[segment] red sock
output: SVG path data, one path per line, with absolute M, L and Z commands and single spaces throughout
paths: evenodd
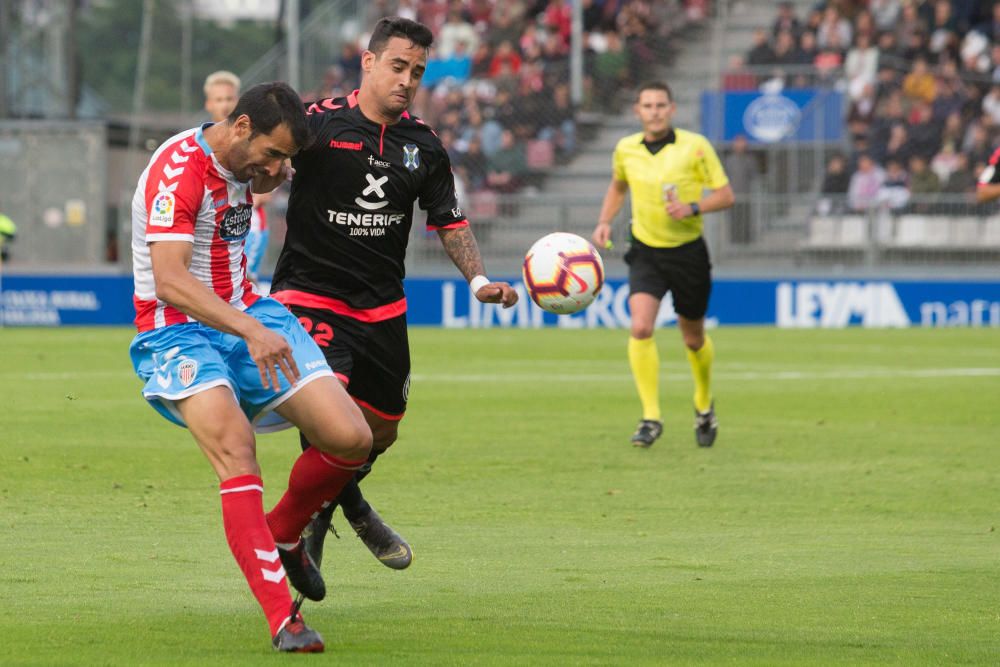
M 368 460 L 348 461 L 322 453 L 314 447 L 309 447 L 298 458 L 291 471 L 287 491 L 266 518 L 275 542 L 284 545 L 293 545 L 298 542 L 301 532 L 324 504 L 334 499 L 359 468 Z
M 279 560 L 275 544 L 264 515 L 262 500 L 263 487 L 261 478 L 254 475 L 243 475 L 226 480 L 220 484 L 224 529 L 230 548 L 254 595 L 263 609 L 273 637 L 288 616 L 292 602 L 285 578 L 285 572 Z

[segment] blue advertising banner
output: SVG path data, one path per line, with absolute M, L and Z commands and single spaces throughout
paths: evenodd
M 709 325 L 763 325 L 787 328 L 898 327 L 1000 327 L 1000 281 L 804 280 L 754 280 L 720 279 L 715 282 L 707 317 Z M 623 328 L 629 326 L 628 285 L 622 280 L 610 280 L 590 307 L 574 316 L 558 316 L 542 311 L 529 300 L 521 281 L 511 281 L 521 296 L 519 303 L 510 310 L 478 302 L 461 279 L 413 278 L 406 281 L 409 324 L 453 328 L 536 328 L 540 327 L 579 328 Z M 7 326 L 128 325 L 132 323 L 132 281 L 130 276 L 4 276 L 0 297 L 2 320 Z M 658 324 L 669 325 L 677 320 L 669 294 L 661 306 Z
M 701 132 L 712 141 L 729 141 L 739 135 L 745 136 L 750 143 L 769 144 L 781 142 L 833 142 L 841 140 L 844 134 L 844 98 L 842 93 L 830 90 L 791 89 L 772 94 L 756 91 L 702 92 Z

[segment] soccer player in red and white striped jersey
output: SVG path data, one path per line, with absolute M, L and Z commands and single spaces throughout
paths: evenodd
M 285 577 L 309 599 L 321 599 L 326 591 L 318 570 L 310 563 L 298 537 L 315 512 L 334 498 L 367 460 L 373 438 L 361 412 L 337 380 L 320 350 L 291 313 L 275 300 L 258 295 L 246 275 L 244 244 L 250 225 L 252 191 L 269 191 L 287 178 L 284 162 L 311 140 L 301 99 L 286 83 L 259 84 L 245 93 L 224 122 L 209 123 L 172 137 L 156 151 L 139 180 L 132 206 L 135 322 L 139 332 L 129 349 L 135 370 L 144 382 L 143 395 L 162 416 L 189 429 L 219 477 L 224 529 L 229 546 L 267 618 L 274 648 L 283 651 L 323 651 L 322 637 L 306 626 L 291 599 Z M 262 503 L 263 482 L 255 454 L 254 431 L 287 427 L 289 422 L 308 434 L 312 446 L 303 452 L 292 468 L 287 491 L 272 511 L 265 515 Z

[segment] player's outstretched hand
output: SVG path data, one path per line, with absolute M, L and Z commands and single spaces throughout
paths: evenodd
M 260 375 L 263 387 L 268 388 L 272 387 L 276 391 L 280 389 L 280 382 L 278 376 L 279 369 L 289 382 L 294 385 L 298 381 L 300 374 L 293 356 L 291 347 L 285 338 L 279 334 L 261 325 L 250 335 L 245 338 L 249 354 L 257 365 Z
M 501 303 L 504 308 L 509 308 L 516 304 L 518 300 L 518 294 L 507 282 L 491 282 L 481 287 L 476 293 L 476 298 L 483 303 Z

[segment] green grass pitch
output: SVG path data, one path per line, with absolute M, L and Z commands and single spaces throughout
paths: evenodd
M 305 606 L 306 620 L 326 637 L 327 653 L 323 658 L 272 655 L 265 622 L 224 542 L 216 481 L 188 433 L 157 416 L 142 400 L 126 354 L 131 332 L 123 329 L 1 330 L 0 355 L 0 665 L 270 664 L 296 660 L 356 665 L 419 664 L 991 665 L 1000 660 L 1000 388 L 1000 339 L 996 330 L 804 331 L 724 327 L 714 332 L 720 437 L 713 449 L 697 449 L 692 432 L 691 381 L 677 331 L 657 333 L 664 375 L 665 436 L 650 450 L 635 450 L 627 442 L 639 414 L 625 355 L 626 331 L 412 330 L 413 382 L 401 439 L 364 486 L 374 506 L 415 545 L 415 562 L 407 572 L 393 572 L 376 563 L 338 515 L 341 538 L 327 541 L 328 600 Z M 277 500 L 298 447 L 294 431 L 259 438 L 268 507 Z

